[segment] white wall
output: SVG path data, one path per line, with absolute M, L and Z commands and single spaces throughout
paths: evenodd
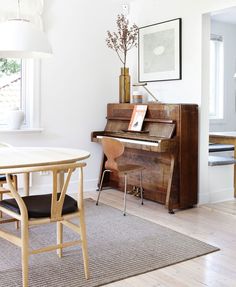
M 116 15 L 121 12 L 121 3 L 116 0 L 85 1 L 69 0 L 51 0 L 45 2 L 44 24 L 53 49 L 53 58 L 42 60 L 41 75 L 41 122 L 44 129 L 43 133 L 25 134 L 0 134 L 1 140 L 17 146 L 51 146 L 81 148 L 91 152 L 91 157 L 85 170 L 85 186 L 86 190 L 95 188 L 97 181 L 101 159 L 101 147 L 97 144 L 90 142 L 90 133 L 95 130 L 103 130 L 106 122 L 106 103 L 118 101 L 118 79 L 120 64 L 114 52 L 106 47 L 105 38 L 107 29 L 114 30 Z M 49 182 L 47 176 L 35 177 L 32 183 L 36 185 Z
M 88 161 L 88 165 L 85 173 L 87 181 L 91 182 L 90 188 L 94 188 L 97 182 L 98 175 L 101 159 L 101 149 L 99 145 L 91 142 L 90 137 L 91 132 L 95 130 L 103 130 L 105 126 L 106 106 L 107 102 L 115 102 L 118 98 L 118 84 L 119 64 L 115 54 L 106 47 L 105 42 L 106 29 L 114 29 L 116 15 L 120 10 L 120 6 L 115 0 L 111 1 L 85 1 L 70 0 L 69 3 L 65 0 L 46 1 L 46 3 L 44 19 L 48 34 L 53 47 L 54 57 L 49 61 L 44 61 L 42 68 L 42 123 L 43 127 L 47 127 L 45 134 L 45 141 L 51 145 L 57 145 L 80 148 L 87 150 L 91 152 L 91 157 Z
M 235 101 L 236 93 L 235 94 L 236 88 L 236 81 L 233 77 L 236 71 L 236 25 L 234 24 L 225 23 L 217 21 L 211 21 L 211 33 L 217 35 L 223 36 L 224 46 L 224 117 L 223 121 L 211 120 L 210 123 L 210 131 L 232 131 L 236 130 L 236 105 Z
M 13 135 L 2 136 L 1 140 L 17 145 L 28 145 L 61 146 L 83 148 L 89 150 L 92 156 L 88 163 L 85 175 L 88 184 L 87 188 L 94 186 L 99 170 L 101 155 L 101 150 L 99 146 L 90 142 L 90 131 L 103 129 L 105 124 L 106 103 L 118 101 L 118 86 L 117 82 L 120 65 L 113 51 L 108 50 L 105 45 L 104 36 L 107 29 L 114 30 L 116 14 L 120 12 L 120 6 L 123 1 L 115 0 L 102 0 L 98 1 L 80 0 L 51 0 L 45 2 L 46 12 L 44 16 L 46 29 L 54 50 L 54 57 L 50 60 L 44 60 L 42 64 L 42 71 L 41 94 L 42 125 L 45 129 L 42 134 L 24 135 L 19 136 Z M 208 191 L 207 155 L 208 151 L 208 103 L 205 90 L 202 86 L 202 14 L 211 11 L 236 5 L 236 0 L 200 0 L 196 1 L 182 0 L 137 0 L 131 2 L 131 18 L 140 26 L 151 24 L 179 17 L 183 18 L 183 80 L 159 83 L 154 83 L 150 86 L 159 96 L 162 101 L 169 102 L 180 102 L 197 103 L 200 107 L 200 142 L 199 146 L 200 174 L 200 202 L 207 201 Z M 137 80 L 136 58 L 134 55 L 133 63 L 129 57 L 129 64 L 133 69 L 133 80 Z
M 161 82 L 153 83 L 148 85 L 163 102 L 178 102 L 195 103 L 199 104 L 200 113 L 199 116 L 199 199 L 200 203 L 209 201 L 208 180 L 208 101 L 207 72 L 209 68 L 207 62 L 202 62 L 202 57 L 207 60 L 208 51 L 205 51 L 209 48 L 208 44 L 202 42 L 202 38 L 207 39 L 207 32 L 209 35 L 209 24 L 210 18 L 203 14 L 236 5 L 236 1 L 210 0 L 189 1 L 189 0 L 139 0 L 132 3 L 132 16 L 139 27 L 164 21 L 176 18 L 182 18 L 182 42 L 183 46 L 182 53 L 182 58 L 183 78 L 181 81 Z M 134 72 L 138 69 L 135 67 Z M 201 26 L 204 22 L 204 27 Z

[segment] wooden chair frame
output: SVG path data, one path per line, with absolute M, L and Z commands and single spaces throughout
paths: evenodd
M 82 246 L 84 269 L 86 279 L 89 279 L 88 256 L 86 234 L 86 230 L 84 214 L 83 195 L 83 168 L 87 165 L 82 162 L 78 163 L 74 163 L 54 165 L 7 169 L 0 171 L 6 175 L 7 181 L 11 195 L 16 201 L 20 210 L 20 214 L 18 214 L 5 208 L 0 206 L 0 211 L 21 222 L 21 237 L 18 237 L 8 232 L 0 230 L 0 236 L 21 248 L 22 258 L 22 275 L 23 287 L 28 287 L 28 278 L 29 256 L 35 254 L 56 250 L 59 257 L 61 258 L 63 248 L 78 245 Z M 53 176 L 53 188 L 52 193 L 51 214 L 50 218 L 28 219 L 28 212 L 25 203 L 17 191 L 11 181 L 10 174 L 16 174 L 34 172 L 38 172 L 41 171 L 51 171 Z M 50 223 L 55 221 L 57 224 L 57 244 L 50 246 L 34 250 L 29 250 L 29 227 L 33 225 L 37 225 Z M 77 200 L 78 206 L 78 212 L 71 213 L 66 215 L 62 215 L 62 210 L 67 189 L 72 173 L 75 169 L 79 169 L 79 177 L 78 196 Z M 80 240 L 63 243 L 63 225 L 68 227 L 80 235 Z M 66 178 L 61 190 L 59 199 L 57 199 L 58 187 L 58 176 L 63 170 L 67 172 Z M 80 225 L 77 225 L 69 221 L 73 218 L 80 218 Z
M 0 180 L 0 201 L 4 200 L 3 199 L 3 195 L 6 194 L 10 195 L 10 190 L 7 189 L 3 187 L 3 184 L 5 184 L 8 182 L 5 180 Z M 12 175 L 12 181 L 14 185 L 16 190 L 18 190 L 17 176 L 16 175 Z M 10 147 L 10 145 L 6 143 L 0 142 L 0 148 L 3 147 Z M 2 218 L 2 212 L 0 212 L 0 218 Z M 5 221 L 4 222 L 5 224 Z
M 4 200 L 3 199 L 3 195 L 6 194 L 11 195 L 10 190 L 7 189 L 3 187 L 4 186 L 2 185 L 7 183 L 7 179 L 6 181 L 1 180 L 0 183 L 0 201 Z M 12 175 L 12 177 L 11 181 L 12 181 L 16 191 L 18 190 L 18 186 L 17 177 L 16 175 Z M 2 218 L 2 212 L 0 212 L 0 218 Z

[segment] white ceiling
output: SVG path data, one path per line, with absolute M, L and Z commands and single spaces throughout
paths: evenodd
M 236 24 L 236 7 L 231 8 L 214 14 L 211 16 L 212 21 L 213 20 L 227 23 Z

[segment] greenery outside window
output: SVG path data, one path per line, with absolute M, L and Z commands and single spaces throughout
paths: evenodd
M 29 59 L 0 59 L 0 128 L 7 129 L 7 115 L 9 110 L 16 108 L 23 110 L 25 114 L 25 119 L 24 123 L 23 128 L 30 128 L 39 127 L 39 62 L 35 60 Z

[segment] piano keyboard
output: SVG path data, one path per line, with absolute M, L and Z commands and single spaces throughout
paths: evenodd
M 124 138 L 113 137 L 105 136 L 97 136 L 98 139 L 101 139 L 105 137 L 108 138 L 113 138 L 119 141 L 127 143 L 136 144 L 142 145 L 153 146 L 158 147 L 159 145 L 159 141 L 160 143 L 159 139 L 157 142 L 144 141 L 140 140 L 136 140 Z

